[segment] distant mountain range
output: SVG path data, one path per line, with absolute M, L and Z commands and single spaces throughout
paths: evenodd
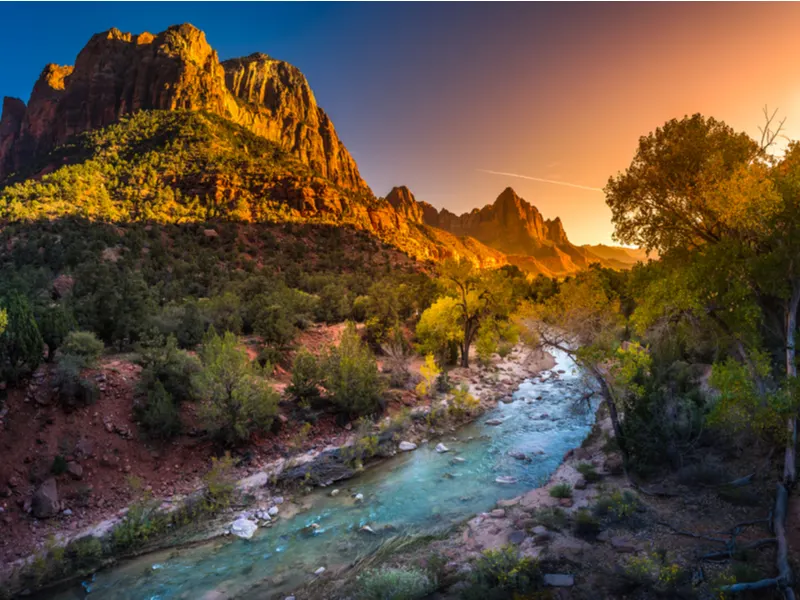
M 570 242 L 559 218 L 545 220 L 537 209 L 508 188 L 491 204 L 459 216 L 417 200 L 406 187 L 393 188 L 385 198 L 377 198 L 360 176 L 356 163 L 339 138 L 329 117 L 318 105 L 307 81 L 298 68 L 260 53 L 221 62 L 201 31 L 186 23 L 157 34 L 134 35 L 114 29 L 93 36 L 71 66 L 46 65 L 27 101 L 5 97 L 0 125 L 0 219 L 7 222 L 78 215 L 97 220 L 145 220 L 178 223 L 209 220 L 284 221 L 351 225 L 370 233 L 419 260 L 438 261 L 448 257 L 465 258 L 485 268 L 513 264 L 530 273 L 560 276 L 584 269 L 596 262 L 616 269 L 628 268 L 646 256 L 638 250 L 607 246 L 576 246 Z M 149 120 L 141 116 L 145 111 L 154 114 Z

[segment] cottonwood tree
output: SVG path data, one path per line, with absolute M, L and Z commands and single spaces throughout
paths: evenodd
M 623 173 L 610 179 L 605 189 L 618 240 L 657 250 L 676 266 L 681 309 L 695 318 L 710 317 L 733 340 L 739 359 L 747 365 L 762 405 L 778 390 L 785 400 L 780 407 L 786 414 L 786 439 L 783 477 L 778 486 L 774 522 L 778 540 L 779 577 L 768 582 L 781 588 L 786 598 L 793 598 L 784 533 L 787 495 L 796 481 L 796 365 L 795 344 L 798 306 L 800 302 L 800 209 L 800 151 L 793 144 L 782 160 L 773 160 L 765 151 L 781 131 L 770 127 L 774 113 L 767 121 L 759 143 L 717 121 L 699 115 L 671 121 L 642 139 L 631 166 Z M 769 390 L 752 356 L 762 350 L 764 339 L 783 365 L 786 383 L 774 382 Z

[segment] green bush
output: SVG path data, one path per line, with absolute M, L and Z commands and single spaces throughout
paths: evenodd
M 14 381 L 36 369 L 42 359 L 44 343 L 36 322 L 28 299 L 23 295 L 14 291 L 7 294 L 0 299 L 0 309 L 4 311 L 6 324 L 5 329 L 0 335 L 0 381 Z
M 599 481 L 601 479 L 601 475 L 597 472 L 595 466 L 590 463 L 580 463 L 577 467 L 578 472 L 584 477 L 585 481 L 591 483 Z
M 57 455 L 54 459 L 51 468 L 51 472 L 55 475 L 60 475 L 66 472 L 67 468 L 67 462 L 65 458 L 61 455 Z
M 172 438 L 180 433 L 182 426 L 179 410 L 172 396 L 160 381 L 156 380 L 152 387 L 148 391 L 145 401 L 137 406 L 135 411 L 140 426 L 147 437 L 164 440 Z
M 616 490 L 610 494 L 605 494 L 599 497 L 593 506 L 593 510 L 594 514 L 600 517 L 608 517 L 612 519 L 620 521 L 625 520 L 633 516 L 640 506 L 640 502 L 636 494 L 629 490 Z
M 537 562 L 529 557 L 520 557 L 516 548 L 512 546 L 506 546 L 501 549 L 484 551 L 475 563 L 468 586 L 463 592 L 463 597 L 467 600 L 506 600 L 510 598 L 524 597 L 541 589 L 543 584 L 543 578 Z
M 139 347 L 143 369 L 140 379 L 139 391 L 146 395 L 154 386 L 156 382 L 161 383 L 168 394 L 176 401 L 189 400 L 193 399 L 194 390 L 192 386 L 192 380 L 201 370 L 201 364 L 198 358 L 179 348 L 177 338 L 170 336 L 165 339 L 157 338 Z
M 357 582 L 357 599 L 362 600 L 416 600 L 425 598 L 435 590 L 435 585 L 424 571 L 413 568 L 395 568 L 383 567 L 379 569 L 369 570 L 359 575 Z
M 99 388 L 93 380 L 83 377 L 81 373 L 84 366 L 84 357 L 69 354 L 59 354 L 56 365 L 54 376 L 54 384 L 59 392 L 59 399 L 63 406 L 67 408 L 92 404 L 99 398 Z
M 361 341 L 353 323 L 348 323 L 338 347 L 331 347 L 322 361 L 322 370 L 324 386 L 332 403 L 351 417 L 376 413 L 381 407 L 382 394 L 384 387 L 379 374 L 376 360 L 370 351 Z
M 565 527 L 568 521 L 566 513 L 560 507 L 543 507 L 534 513 L 533 518 L 540 524 L 551 530 L 557 531 Z
M 203 369 L 193 377 L 193 384 L 198 398 L 202 399 L 201 414 L 206 426 L 212 434 L 225 444 L 234 444 L 247 440 L 253 431 L 265 431 L 270 427 L 276 414 L 279 397 L 265 379 L 263 371 L 255 364 L 251 363 L 246 352 L 238 347 L 238 338 L 228 331 L 221 337 L 212 328 L 205 336 L 201 353 Z
M 554 498 L 564 499 L 572 497 L 572 489 L 571 485 L 565 482 L 557 484 L 550 488 L 549 495 Z
M 287 393 L 299 401 L 309 401 L 317 398 L 320 394 L 319 384 L 321 384 L 320 373 L 320 367 L 315 356 L 305 349 L 301 349 L 297 354 L 293 362 L 290 385 L 286 389 Z
M 72 331 L 66 337 L 60 348 L 60 354 L 77 357 L 81 362 L 83 368 L 93 366 L 102 354 L 105 348 L 103 343 L 93 332 L 85 331 Z

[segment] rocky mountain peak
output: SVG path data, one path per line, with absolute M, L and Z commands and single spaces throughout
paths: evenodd
M 77 56 L 74 68 L 48 65 L 36 85 L 19 127 L 12 125 L 19 120 L 19 105 L 8 107 L 14 113 L 4 118 L 7 126 L 0 132 L 0 179 L 66 140 L 70 135 L 112 124 L 127 114 L 142 110 L 201 110 L 216 113 L 282 146 L 331 181 L 344 189 L 371 194 L 354 161 L 338 137 L 331 121 L 318 105 L 306 79 L 296 67 L 259 53 L 221 63 L 202 31 L 189 24 L 174 25 L 156 36 L 147 32 L 136 35 L 113 29 L 94 35 Z
M 393 187 L 386 197 L 386 199 L 398 213 L 403 215 L 412 222 L 417 223 L 424 223 L 422 203 L 417 202 L 412 192 L 405 186 Z

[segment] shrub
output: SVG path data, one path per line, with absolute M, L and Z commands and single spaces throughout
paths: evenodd
M 160 383 L 176 403 L 186 399 L 193 399 L 194 391 L 192 385 L 192 379 L 202 370 L 200 360 L 179 348 L 177 338 L 170 336 L 165 339 L 159 337 L 139 347 L 143 369 L 140 379 L 139 392 L 146 394 L 152 390 L 156 383 Z
M 60 475 L 66 472 L 67 468 L 67 462 L 65 458 L 61 455 L 57 455 L 54 459 L 51 468 L 51 472 L 55 475 Z
M 438 366 L 432 353 L 428 353 L 425 357 L 425 362 L 420 368 L 420 374 L 423 380 L 416 386 L 416 391 L 419 396 L 424 398 L 433 392 L 435 389 L 437 377 L 443 372 Z
M 180 433 L 182 425 L 178 408 L 172 396 L 160 381 L 156 380 L 152 387 L 148 390 L 145 402 L 137 406 L 136 413 L 140 426 L 148 437 L 163 440 L 170 439 Z
M 533 516 L 536 521 L 547 528 L 556 531 L 560 530 L 566 525 L 568 520 L 565 512 L 560 507 L 544 507 L 537 510 Z
M 320 368 L 317 360 L 315 356 L 305 349 L 301 349 L 297 354 L 293 362 L 290 385 L 285 390 L 298 401 L 309 401 L 316 398 L 320 395 Z
M 378 411 L 381 405 L 383 386 L 374 356 L 359 338 L 353 323 L 348 323 L 338 347 L 331 347 L 322 362 L 322 369 L 324 385 L 328 393 L 328 398 L 343 412 L 351 416 L 356 416 L 372 414 Z
M 600 523 L 591 513 L 591 512 L 585 509 L 581 509 L 575 514 L 574 523 L 574 528 L 576 535 L 587 537 L 594 537 L 600 530 Z
M 580 463 L 577 467 L 578 472 L 582 475 L 587 482 L 596 482 L 601 479 L 601 475 L 597 472 L 595 467 L 590 463 Z
M 99 396 L 99 390 L 95 382 L 90 379 L 81 376 L 81 372 L 85 362 L 82 357 L 69 354 L 59 354 L 54 375 L 54 385 L 59 389 L 59 401 L 67 408 L 84 405 L 93 404 Z
M 203 368 L 192 380 L 198 397 L 203 400 L 201 414 L 208 429 L 223 443 L 234 444 L 248 439 L 252 432 L 267 430 L 271 425 L 274 417 L 277 413 L 278 395 L 265 380 L 261 369 L 250 362 L 246 352 L 238 347 L 236 336 L 229 332 L 220 337 L 212 328 L 205 336 L 201 353 Z
M 81 360 L 82 368 L 93 366 L 102 354 L 105 348 L 103 343 L 93 332 L 85 331 L 72 331 L 66 337 L 60 348 L 61 355 L 68 355 L 76 357 Z
M 462 383 L 462 386 L 453 390 L 453 396 L 448 405 L 449 414 L 457 418 L 461 418 L 468 414 L 472 414 L 480 405 L 480 401 L 468 393 L 468 386 Z
M 677 564 L 667 560 L 666 554 L 649 553 L 649 554 L 633 556 L 628 558 L 624 568 L 625 575 L 636 583 L 654 590 L 662 594 L 669 593 L 676 593 L 678 589 L 691 580 L 691 574 Z
M 359 575 L 357 582 L 358 589 L 356 597 L 360 600 L 415 600 L 425 598 L 435 590 L 435 585 L 424 571 L 413 568 L 393 568 L 383 567 L 379 569 L 369 570 Z
M 203 478 L 205 486 L 205 504 L 207 510 L 214 511 L 228 507 L 233 499 L 235 488 L 234 475 L 233 470 L 234 462 L 230 454 L 226 452 L 221 458 L 212 457 L 212 466 Z
M 388 372 L 390 377 L 390 386 L 397 388 L 404 388 L 411 378 L 411 374 L 409 369 L 409 365 L 412 355 L 412 350 L 400 327 L 395 327 L 391 333 L 388 341 L 380 345 L 386 358 L 383 366 L 384 372 Z
M 5 328 L 0 334 L 0 380 L 16 381 L 20 377 L 34 370 L 42 360 L 43 347 L 44 343 L 27 298 L 17 292 L 11 292 L 0 299 L 0 308 L 5 314 Z
M 464 589 L 464 597 L 468 600 L 496 600 L 518 597 L 538 591 L 542 586 L 542 575 L 537 562 L 529 557 L 521 558 L 515 548 L 511 546 L 506 546 L 498 550 L 487 550 L 479 557 L 474 566 L 468 588 Z
M 548 494 L 552 497 L 561 499 L 568 498 L 572 498 L 572 489 L 571 485 L 565 482 L 563 482 L 552 486 Z
M 635 493 L 628 490 L 621 491 L 616 489 L 613 493 L 601 496 L 595 503 L 593 507 L 594 514 L 600 517 L 609 517 L 616 520 L 625 520 L 632 516 L 638 509 L 640 505 L 639 500 Z

